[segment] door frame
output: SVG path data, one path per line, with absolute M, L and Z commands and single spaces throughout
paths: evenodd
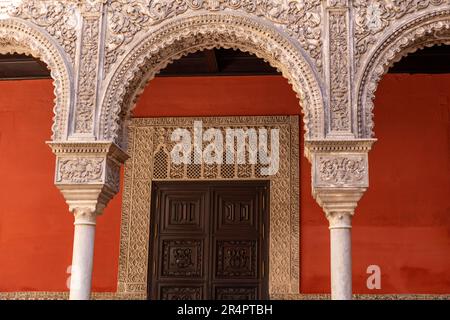
M 299 173 L 300 147 L 299 116 L 240 116 L 238 117 L 194 117 L 164 118 L 133 118 L 130 128 L 128 146 L 129 160 L 125 162 L 122 210 L 117 293 L 126 299 L 147 299 L 148 253 L 148 240 L 150 235 L 151 181 L 164 180 L 189 180 L 193 181 L 210 180 L 231 180 L 217 175 L 217 171 L 205 171 L 205 175 L 195 178 L 184 176 L 176 179 L 166 171 L 163 179 L 155 166 L 158 162 L 158 153 L 170 147 L 170 133 L 173 128 L 182 128 L 191 129 L 194 121 L 202 121 L 204 129 L 213 128 L 225 129 L 237 127 L 279 129 L 280 147 L 280 164 L 278 174 L 269 177 L 270 181 L 269 284 L 269 299 L 288 299 L 300 293 L 300 192 Z M 237 176 L 232 180 L 268 180 L 260 177 L 248 176 L 237 171 Z

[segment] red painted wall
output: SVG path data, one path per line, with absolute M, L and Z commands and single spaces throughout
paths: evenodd
M 450 293 L 450 259 L 448 254 L 450 247 L 450 213 L 448 196 L 450 192 L 449 117 L 450 75 L 436 76 L 387 75 L 381 83 L 376 104 L 376 133 L 379 140 L 370 155 L 371 187 L 358 206 L 353 229 L 354 287 L 356 293 Z M 62 197 L 53 185 L 54 156 L 44 142 L 50 139 L 53 98 L 51 81 L 45 80 L 0 82 L 0 174 L 1 180 L 0 205 L 0 291 L 66 291 L 66 268 L 70 265 L 73 233 L 73 220 Z M 298 102 L 287 81 L 279 76 L 260 77 L 180 78 L 158 78 L 153 80 L 142 96 L 135 111 L 137 117 L 160 116 L 256 115 L 299 114 Z M 312 198 L 310 190 L 310 166 L 306 158 L 301 159 L 301 290 L 306 293 L 329 293 L 329 242 L 327 224 L 321 210 Z M 93 290 L 98 291 L 116 291 L 120 225 L 120 212 L 121 200 L 119 194 L 110 204 L 98 222 L 95 252 Z M 382 271 L 382 291 L 369 291 L 365 286 L 367 265 L 378 264 Z M 401 192 L 400 187 L 407 185 L 407 189 Z

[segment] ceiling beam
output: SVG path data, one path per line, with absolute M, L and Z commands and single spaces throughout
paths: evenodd
M 207 67 L 208 73 L 218 73 L 221 71 L 220 70 L 216 54 L 215 49 L 211 49 L 213 50 L 206 50 L 204 51 L 205 57 L 205 62 Z

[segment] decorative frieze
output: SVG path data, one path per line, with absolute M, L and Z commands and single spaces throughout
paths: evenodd
M 368 186 L 367 178 L 368 174 L 367 170 L 368 166 L 367 156 L 363 154 L 359 155 L 334 156 L 324 155 L 317 156 L 315 166 L 317 166 L 317 176 L 315 176 L 315 187 L 330 186 L 342 186 L 351 185 Z
M 102 182 L 104 162 L 106 160 L 102 158 L 60 158 L 58 161 L 58 167 L 56 179 L 56 183 L 95 183 Z

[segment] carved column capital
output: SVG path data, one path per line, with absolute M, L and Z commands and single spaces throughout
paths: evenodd
M 120 166 L 128 158 L 127 154 L 114 144 L 110 142 L 87 143 L 57 142 L 48 143 L 57 157 L 56 161 L 55 184 L 60 190 L 65 198 L 69 206 L 69 210 L 75 214 L 75 220 L 85 224 L 90 222 L 95 224 L 95 216 L 101 214 L 109 201 L 119 190 L 120 184 Z
M 367 188 L 316 188 L 314 191 L 314 196 L 319 205 L 322 207 L 329 222 L 329 229 L 351 229 L 351 223 L 358 201 L 360 200 Z
M 368 187 L 369 181 L 368 153 L 376 139 L 369 139 L 367 140 L 346 140 L 342 141 L 322 140 L 310 140 L 305 142 L 305 153 L 312 165 L 312 189 L 313 195 L 320 206 L 324 209 L 326 216 L 330 223 L 330 228 L 351 228 L 351 219 L 358 202 Z

